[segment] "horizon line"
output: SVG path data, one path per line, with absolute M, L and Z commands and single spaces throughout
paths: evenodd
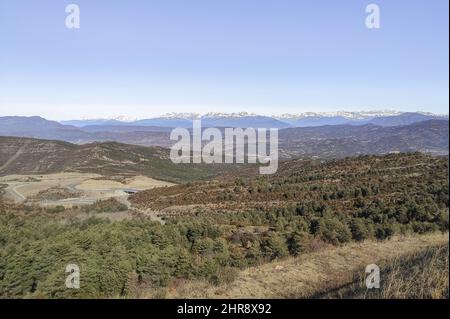
M 449 113 L 437 113 L 426 111 L 422 111 L 418 110 L 414 111 L 401 111 L 393 109 L 379 109 L 355 111 L 348 111 L 343 109 L 336 111 L 315 111 L 293 112 L 287 112 L 271 114 L 257 113 L 244 111 L 238 112 L 227 112 L 223 111 L 209 112 L 167 112 L 159 115 L 137 116 L 122 114 L 119 115 L 86 117 L 61 119 L 57 119 L 38 114 L 32 115 L 0 115 L 0 117 L 40 117 L 48 120 L 60 122 L 71 121 L 77 121 L 114 120 L 122 122 L 133 122 L 148 119 L 171 118 L 190 119 L 201 119 L 202 117 L 215 115 L 218 117 L 234 116 L 251 117 L 255 116 L 268 117 L 276 119 L 281 117 L 292 116 L 297 116 L 312 117 L 315 115 L 320 115 L 324 117 L 332 117 L 341 116 L 346 113 L 351 114 L 357 114 L 366 115 L 370 117 L 369 113 L 390 113 L 383 116 L 393 116 L 410 113 L 414 113 L 442 117 L 449 117 Z M 384 114 L 374 114 L 375 117 L 380 117 Z

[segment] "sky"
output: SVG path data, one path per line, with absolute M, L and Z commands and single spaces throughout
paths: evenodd
M 56 120 L 83 118 L 107 118 L 123 115 L 141 118 L 153 117 L 169 112 L 249 112 L 268 115 L 274 114 L 346 110 L 351 111 L 388 109 L 403 111 L 423 111 L 448 115 L 449 87 L 448 0 L 339 0 L 131 0 L 127 1 L 99 0 L 0 0 L 0 115 L 37 115 Z M 80 7 L 80 29 L 66 29 L 66 6 L 72 2 Z M 366 24 L 366 5 L 376 3 L 380 9 L 380 29 L 367 29 Z

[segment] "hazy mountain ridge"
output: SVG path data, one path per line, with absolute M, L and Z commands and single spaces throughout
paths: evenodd
M 273 116 L 264 116 L 246 112 L 234 113 L 208 113 L 203 115 L 196 113 L 169 113 L 159 117 L 146 119 L 142 119 L 133 121 L 128 118 L 121 120 L 125 117 L 120 117 L 112 119 L 101 119 L 83 120 L 61 121 L 62 124 L 80 127 L 91 125 L 109 125 L 151 126 L 174 127 L 192 127 L 192 120 L 202 120 L 202 125 L 210 127 L 260 127 L 275 128 L 302 127 L 345 124 L 362 125 L 370 123 L 383 126 L 390 126 L 411 124 L 416 122 L 434 119 L 448 119 L 448 115 L 439 115 L 423 112 L 374 111 L 355 112 L 341 111 L 336 112 L 309 112 L 297 114 L 285 114 Z
M 437 155 L 448 155 L 449 143 L 449 122 L 444 120 L 429 120 L 408 125 L 383 127 L 369 124 L 359 126 L 347 125 L 338 125 L 301 128 L 291 128 L 279 131 L 279 147 L 284 157 L 306 157 L 337 158 L 365 154 L 384 154 L 394 152 L 413 152 L 417 151 Z
M 336 158 L 364 154 L 384 154 L 392 152 L 413 152 L 418 151 L 435 155 L 447 155 L 449 147 L 449 137 L 448 120 L 429 120 L 402 126 L 378 126 L 373 124 L 353 125 L 348 124 L 313 127 L 286 128 L 279 131 L 279 154 L 281 159 L 292 158 Z M 51 123 L 50 127 L 42 126 L 40 131 L 34 129 L 30 132 L 23 132 L 8 134 L 17 137 L 18 142 L 23 137 L 58 140 L 79 144 L 114 142 L 140 146 L 170 148 L 175 142 L 170 139 L 171 128 L 139 126 L 88 126 L 83 129 L 71 127 L 66 128 L 62 125 L 54 127 L 55 123 Z

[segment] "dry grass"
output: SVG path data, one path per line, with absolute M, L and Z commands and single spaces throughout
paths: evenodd
M 406 265 L 400 260 L 396 260 L 386 280 L 385 288 L 381 290 L 383 298 L 448 298 L 448 285 L 449 275 L 448 260 L 449 256 L 448 245 L 442 247 L 438 247 L 428 250 L 421 254 L 415 254 L 408 259 Z
M 380 289 L 374 289 L 368 290 L 365 285 L 365 274 L 361 271 L 354 274 L 354 280 L 348 283 L 343 284 L 331 287 L 327 286 L 322 287 L 312 298 L 353 298 L 362 299 L 366 298 L 389 299 L 441 299 L 449 297 L 449 248 L 448 243 L 425 248 L 421 250 L 396 257 L 383 263 L 379 264 L 381 272 L 380 279 Z
M 434 247 L 423 252 L 414 254 L 410 256 L 405 260 L 396 259 L 387 272 L 386 284 L 382 285 L 381 296 L 383 298 L 449 298 L 449 244 L 438 247 Z
M 339 247 L 328 248 L 322 251 L 246 269 L 240 272 L 234 282 L 217 287 L 203 281 L 186 282 L 175 287 L 170 286 L 164 295 L 169 298 L 306 298 L 317 297 L 318 293 L 335 289 L 354 283 L 356 273 L 363 273 L 366 265 L 374 263 L 380 265 L 388 264 L 393 260 L 409 260 L 408 257 L 423 251 L 430 247 L 448 244 L 448 234 L 435 233 L 421 236 L 395 237 L 391 240 L 382 242 L 374 241 L 368 241 L 361 243 L 354 243 Z M 386 281 L 389 285 L 383 292 L 382 298 L 393 298 L 408 297 L 400 293 L 408 293 L 408 285 L 406 279 L 401 282 L 396 280 L 398 272 L 395 267 Z M 429 289 L 427 287 L 435 285 L 436 278 L 430 278 L 427 274 L 427 270 L 421 264 L 416 262 L 417 268 L 416 275 L 418 284 L 423 286 L 424 292 L 410 296 L 420 298 L 429 294 L 424 291 Z M 429 264 L 436 272 L 440 285 L 445 284 L 448 292 L 448 255 L 447 257 L 447 279 L 442 277 L 441 270 L 437 260 L 432 258 Z M 442 297 L 441 293 L 432 297 Z M 347 297 L 359 297 L 350 295 Z

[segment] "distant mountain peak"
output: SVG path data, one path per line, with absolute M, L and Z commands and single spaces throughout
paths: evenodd
M 201 117 L 204 118 L 237 118 L 248 117 L 252 117 L 261 116 L 254 113 L 243 112 L 233 113 L 212 112 L 211 112 L 206 114 L 205 114 Z
M 440 115 L 427 112 L 404 112 L 392 110 L 357 111 L 350 111 L 340 110 L 342 111 L 326 112 L 312 112 L 290 113 L 275 115 L 264 115 L 246 112 L 235 112 L 231 113 L 223 112 L 211 112 L 203 114 L 190 112 L 172 112 L 153 117 L 140 119 L 134 117 L 122 115 L 109 118 L 91 118 L 85 117 L 77 121 L 92 122 L 114 122 L 130 123 L 137 122 L 141 120 L 149 120 L 158 119 L 163 120 L 167 119 L 174 120 L 189 120 L 189 121 L 201 119 L 234 119 L 254 117 L 260 117 L 272 118 L 278 120 L 297 120 L 313 118 L 319 119 L 324 118 L 339 118 L 349 120 L 366 120 L 384 117 L 401 116 L 406 116 L 414 114 L 435 117 L 443 117 L 448 118 L 448 115 Z M 60 121 L 63 123 L 77 122 L 76 120 L 74 121 Z
M 185 119 L 192 120 L 197 119 L 201 117 L 201 115 L 197 113 L 186 113 L 170 112 L 154 118 L 165 119 Z
M 311 117 L 319 118 L 332 117 L 340 117 L 348 119 L 365 119 L 378 117 L 393 116 L 401 115 L 403 112 L 391 110 L 377 110 L 373 111 L 346 111 L 324 112 L 304 112 L 296 114 L 284 114 L 273 117 L 281 120 L 286 119 L 301 119 Z
M 85 116 L 80 119 L 83 121 L 91 121 L 102 122 L 102 121 L 106 122 L 110 121 L 129 122 L 133 122 L 137 120 L 137 119 L 138 118 L 129 116 L 123 115 L 121 115 L 119 116 L 107 118 L 95 118 L 87 117 Z
M 242 112 L 233 113 L 219 112 L 210 112 L 205 114 L 195 113 L 182 113 L 170 112 L 172 113 L 167 113 L 159 117 L 159 118 L 164 119 L 182 119 L 193 120 L 207 118 L 233 118 L 252 117 L 261 116 L 254 113 Z
M 133 122 L 138 120 L 138 118 L 124 115 L 119 115 L 121 116 L 118 116 L 114 118 L 111 119 L 114 120 L 122 122 Z

